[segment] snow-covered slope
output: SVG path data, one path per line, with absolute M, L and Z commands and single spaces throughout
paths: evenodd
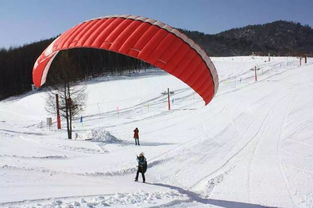
M 45 124 L 47 115 L 44 109 L 45 99 L 45 92 L 32 93 L 0 102 L 0 206 L 5 207 L 200 207 L 242 207 L 246 208 L 263 207 L 313 207 L 313 201 L 313 98 L 312 94 L 313 82 L 313 59 L 299 67 L 299 59 L 291 57 L 274 57 L 269 63 L 266 57 L 230 57 L 212 59 L 219 73 L 220 87 L 217 95 L 209 105 L 205 106 L 201 98 L 187 86 L 172 76 L 158 70 L 124 77 L 101 78 L 84 83 L 87 87 L 88 97 L 87 106 L 83 114 L 83 124 L 77 119 L 74 124 L 74 140 L 67 140 L 65 129 L 58 130 L 54 127 L 48 128 Z M 136 167 L 136 155 L 143 151 L 147 158 L 149 166 L 146 176 L 147 184 L 134 182 Z M 134 127 L 139 127 L 141 146 L 135 146 L 132 137 Z M 167 111 L 167 97 L 161 93 L 168 89 L 175 92 L 171 98 L 171 111 Z M 254 66 L 257 66 L 258 82 L 254 77 Z

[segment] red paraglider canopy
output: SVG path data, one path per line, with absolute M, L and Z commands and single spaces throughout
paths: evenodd
M 139 59 L 151 64 L 164 70 L 183 81 L 198 93 L 202 97 L 207 105 L 218 90 L 218 76 L 215 67 L 205 52 L 193 41 L 185 35 L 172 27 L 156 20 L 138 16 L 122 15 L 108 16 L 86 21 L 73 27 L 61 35 L 50 44 L 38 58 L 35 63 L 33 69 L 33 81 L 36 87 L 42 86 L 45 82 L 51 63 L 59 51 L 74 48 L 94 48 L 112 51 Z

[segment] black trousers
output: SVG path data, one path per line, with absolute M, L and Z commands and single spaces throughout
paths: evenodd
M 143 171 L 141 171 L 138 169 L 137 171 L 135 180 L 138 181 L 139 172 L 141 172 L 142 176 L 143 182 L 145 182 L 145 176 Z

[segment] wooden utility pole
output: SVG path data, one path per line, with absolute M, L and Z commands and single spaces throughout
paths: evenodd
M 168 110 L 171 110 L 170 99 L 170 92 L 168 87 L 167 91 L 168 97 Z

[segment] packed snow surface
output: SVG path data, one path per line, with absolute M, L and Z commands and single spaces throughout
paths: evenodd
M 64 119 L 61 130 L 57 130 L 54 123 L 50 128 L 46 124 L 46 117 L 52 117 L 45 112 L 46 91 L 28 93 L 22 96 L 10 98 L 0 102 L 0 207 L 7 207 L 119 207 L 205 207 L 250 208 L 265 207 L 304 208 L 313 207 L 313 60 L 308 58 L 308 63 L 301 63 L 297 57 L 272 57 L 269 62 L 267 57 L 249 57 L 212 58 L 219 75 L 220 86 L 217 94 L 207 106 L 197 94 L 181 81 L 159 69 L 117 77 L 102 77 L 80 84 L 86 85 L 88 97 L 85 111 L 75 119 L 73 139 L 68 141 Z M 134 182 L 136 170 L 136 156 L 143 151 L 148 161 L 147 183 Z M 133 129 L 139 128 L 141 146 L 134 146 Z M 171 92 L 171 111 L 167 109 L 167 97 L 164 93 L 168 87 Z M 255 81 L 255 66 L 257 77 Z

